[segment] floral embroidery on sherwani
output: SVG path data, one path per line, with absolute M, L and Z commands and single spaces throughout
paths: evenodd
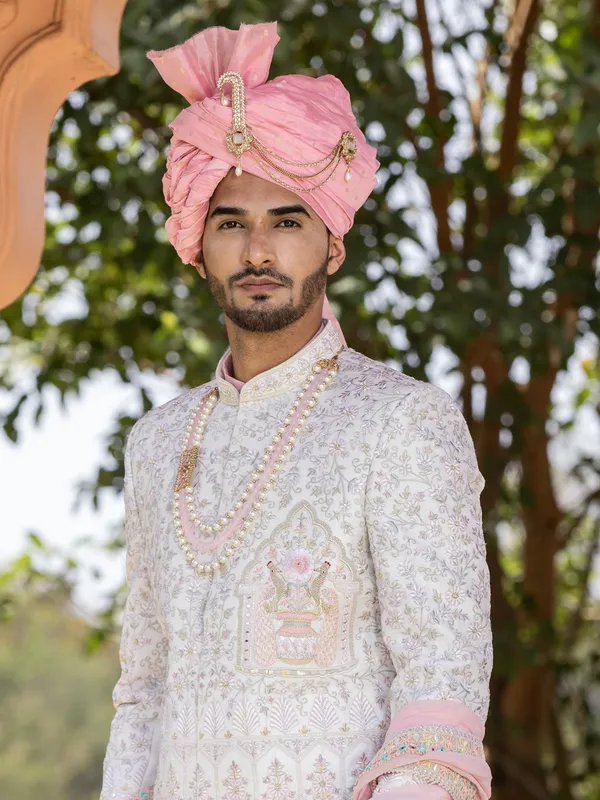
M 207 779 L 202 769 L 199 765 L 195 768 L 192 780 L 190 782 L 189 787 L 195 800 L 213 800 L 210 790 L 211 790 L 211 784 Z
M 463 415 L 446 393 L 347 349 L 339 355 L 339 373 L 320 397 L 243 541 L 224 570 L 212 578 L 197 577 L 177 542 L 172 511 L 173 491 L 188 419 L 202 396 L 215 386 L 220 398 L 209 418 L 190 487 L 203 518 L 217 520 L 234 506 L 317 360 L 334 356 L 342 344 L 330 324 L 291 360 L 249 381 L 239 393 L 219 372 L 211 384 L 195 388 L 145 415 L 134 427 L 127 442 L 125 496 L 130 591 L 123 620 L 121 677 L 115 689 L 116 712 L 105 762 L 103 800 L 131 800 L 154 785 L 155 800 L 272 800 L 285 790 L 286 800 L 350 800 L 358 777 L 382 745 L 392 715 L 412 702 L 428 699 L 458 700 L 485 721 L 487 713 L 491 647 L 489 585 L 478 498 L 483 484 Z
M 247 791 L 248 782 L 238 764 L 234 761 L 232 761 L 227 772 L 227 777 L 222 781 L 225 788 L 225 792 L 223 796 L 223 800 L 252 800 L 251 796 Z
M 313 772 L 307 774 L 307 781 L 308 785 L 306 791 L 307 796 L 313 800 L 331 800 L 340 797 L 340 792 L 335 783 L 335 774 L 329 768 L 329 763 L 321 754 L 315 760 Z
M 268 768 L 268 772 L 264 780 L 264 785 L 267 789 L 261 795 L 261 800 L 298 800 L 297 794 L 293 789 L 293 779 L 280 760 L 275 757 Z

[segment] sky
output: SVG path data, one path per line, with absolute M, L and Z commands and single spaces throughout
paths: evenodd
M 104 439 L 118 413 L 124 411 L 139 416 L 134 389 L 124 386 L 113 374 L 101 374 L 83 384 L 80 397 L 74 397 L 62 408 L 56 391 L 52 389 L 47 395 L 46 409 L 38 426 L 33 425 L 33 414 L 38 403 L 32 398 L 26 402 L 18 427 L 18 441 L 14 445 L 0 430 L 0 500 L 3 508 L 0 541 L 0 569 L 27 549 L 29 531 L 37 534 L 44 542 L 64 552 L 76 552 L 82 560 L 82 570 L 74 601 L 83 612 L 89 612 L 103 605 L 109 592 L 123 582 L 125 575 L 124 554 L 106 555 L 99 545 L 112 538 L 114 527 L 121 524 L 123 516 L 122 495 L 104 489 L 97 512 L 89 501 L 83 501 L 77 511 L 73 509 L 78 482 L 93 478 L 99 464 L 106 458 Z M 154 405 L 163 403 L 180 393 L 180 389 L 167 380 L 155 379 L 149 382 Z M 0 414 L 7 409 L 10 397 L 0 394 Z M 95 567 L 104 573 L 104 578 L 96 582 L 91 575 Z M 91 545 L 78 544 L 85 536 L 91 539 Z

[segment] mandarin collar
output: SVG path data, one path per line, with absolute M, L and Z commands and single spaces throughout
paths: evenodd
M 237 405 L 282 395 L 306 381 L 310 376 L 315 363 L 321 359 L 331 358 L 342 349 L 343 343 L 340 336 L 332 324 L 328 320 L 322 331 L 304 347 L 289 359 L 249 380 L 239 391 L 223 377 L 223 366 L 231 351 L 228 347 L 216 367 L 216 383 L 219 393 L 219 399 L 227 405 Z

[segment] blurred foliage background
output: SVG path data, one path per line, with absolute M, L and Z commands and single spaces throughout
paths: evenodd
M 98 800 L 102 763 L 113 710 L 109 700 L 118 675 L 117 646 L 110 642 L 90 658 L 86 653 L 88 623 L 71 613 L 68 592 L 54 588 L 48 592 L 23 596 L 9 624 L 0 625 L 0 782 L 3 798 L 14 800 L 38 800 L 43 797 L 65 800 Z
M 177 380 L 182 389 L 207 381 L 227 342 L 216 306 L 194 271 L 181 265 L 164 234 L 167 209 L 160 190 L 171 121 L 185 102 L 161 82 L 144 52 L 173 46 L 205 26 L 280 20 L 280 39 L 271 73 L 337 74 L 350 91 L 357 116 L 382 161 L 378 185 L 347 237 L 348 262 L 329 287 L 350 345 L 422 379 L 450 378 L 471 429 L 486 482 L 482 500 L 492 584 L 495 660 L 486 744 L 494 776 L 494 800 L 596 800 L 600 795 L 600 609 L 591 589 L 600 536 L 600 442 L 576 430 L 599 432 L 600 386 L 598 346 L 600 191 L 600 0 L 360 0 L 203 0 L 129 0 L 122 28 L 122 72 L 74 91 L 57 115 L 51 137 L 47 178 L 47 240 L 41 269 L 25 297 L 3 312 L 0 327 L 0 385 L 15 401 L 2 421 L 5 435 L 17 442 L 19 413 L 30 393 L 20 391 L 23 369 L 34 374 L 39 421 L 52 385 L 66 398 L 101 371 L 111 371 L 139 391 L 140 412 L 152 406 L 143 376 L 157 373 Z M 23 800 L 38 797 L 93 797 L 110 716 L 109 687 L 115 677 L 114 643 L 122 591 L 92 626 L 66 614 L 73 562 L 49 577 L 34 556 L 25 554 L 0 579 L 0 603 L 5 619 L 0 675 L 2 796 Z M 103 489 L 121 490 L 124 442 L 134 418 L 121 415 L 106 438 L 110 467 L 99 467 L 95 483 L 80 488 L 94 503 Z M 577 390 L 559 395 L 567 375 Z

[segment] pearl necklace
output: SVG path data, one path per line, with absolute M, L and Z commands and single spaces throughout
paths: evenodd
M 331 359 L 321 359 L 313 368 L 311 377 L 306 381 L 284 420 L 233 508 L 213 524 L 199 518 L 193 499 L 191 483 L 200 447 L 210 415 L 217 403 L 218 391 L 214 389 L 204 395 L 192 413 L 186 429 L 183 448 L 174 489 L 174 520 L 177 539 L 189 563 L 200 577 L 213 575 L 217 570 L 226 566 L 228 560 L 242 543 L 287 457 L 295 445 L 297 437 L 320 396 L 330 383 L 339 370 L 337 360 L 341 351 Z M 194 550 L 204 553 L 215 552 L 220 546 L 226 544 L 223 554 L 206 563 L 199 563 Z

